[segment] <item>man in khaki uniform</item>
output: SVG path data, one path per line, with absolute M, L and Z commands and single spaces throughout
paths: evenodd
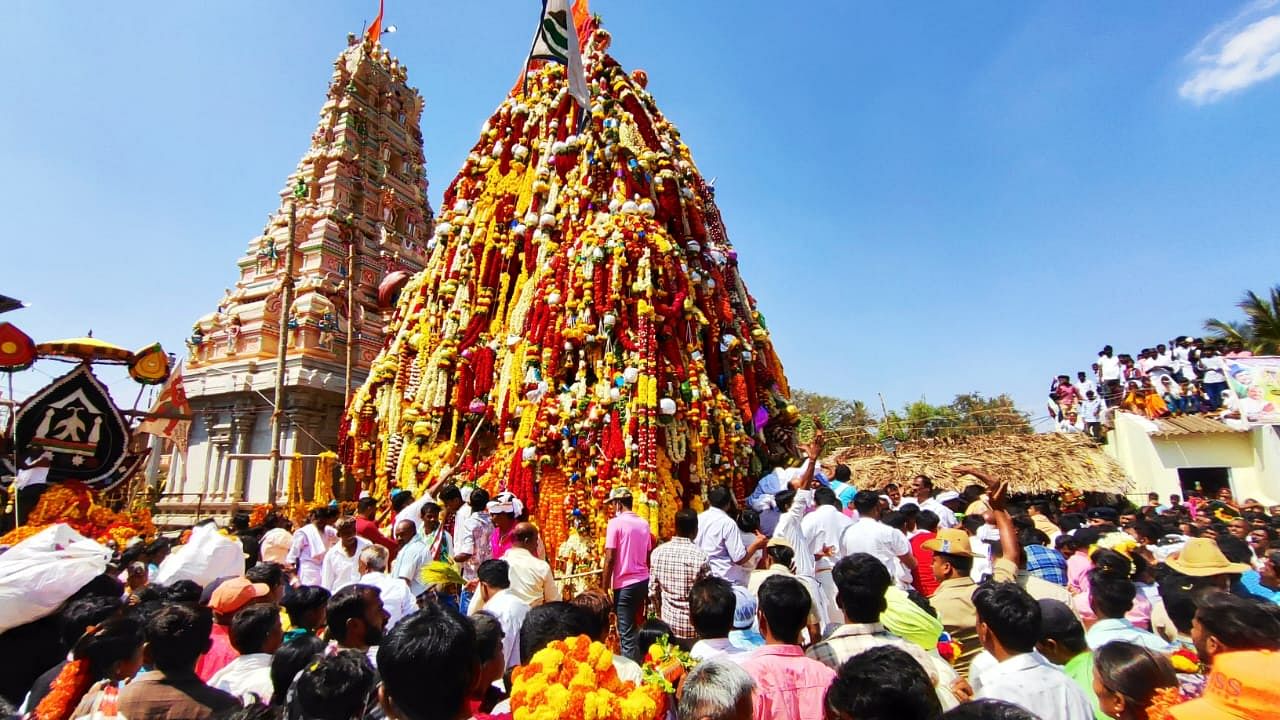
M 962 528 L 939 529 L 936 538 L 923 543 L 923 547 L 934 552 L 932 568 L 939 584 L 930 601 L 945 629 L 962 648 L 956 663 L 956 671 L 965 678 L 974 657 L 983 650 L 977 636 L 977 613 L 971 596 L 978 586 L 970 577 L 974 555 L 971 550 L 968 534 Z M 1015 541 L 1002 543 L 1002 556 L 993 565 L 993 579 L 999 582 L 1013 581 L 1017 574 L 1016 558 L 1020 549 Z M 962 467 L 954 469 L 957 474 L 969 474 L 984 480 L 988 488 L 990 504 L 995 509 L 1003 510 L 1008 487 L 991 479 L 984 473 L 973 468 Z

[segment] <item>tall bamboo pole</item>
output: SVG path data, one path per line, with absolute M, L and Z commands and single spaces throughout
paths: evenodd
M 297 201 L 306 196 L 306 184 L 300 179 L 294 189 L 294 196 L 289 205 L 289 210 L 284 277 L 282 279 L 282 296 L 279 317 L 279 330 L 273 408 L 271 418 L 271 442 L 269 454 L 270 465 L 268 479 L 270 497 L 272 501 L 276 499 L 279 470 L 283 412 L 285 405 L 285 391 L 286 358 L 288 347 L 289 321 L 294 295 L 296 212 Z
M 355 239 L 354 235 L 348 243 L 347 272 L 347 325 L 344 382 L 344 410 L 349 404 L 352 387 L 352 379 L 354 356 L 354 325 L 356 315 L 354 305 L 355 301 L 356 265 Z

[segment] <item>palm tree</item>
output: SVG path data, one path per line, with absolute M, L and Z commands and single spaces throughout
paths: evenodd
M 1229 342 L 1238 342 L 1251 351 L 1257 354 L 1273 355 L 1280 354 L 1280 284 L 1270 289 L 1269 298 L 1265 299 L 1252 291 L 1248 291 L 1237 305 L 1243 312 L 1246 318 L 1242 321 L 1225 321 L 1217 319 L 1205 320 L 1204 328 L 1215 338 Z

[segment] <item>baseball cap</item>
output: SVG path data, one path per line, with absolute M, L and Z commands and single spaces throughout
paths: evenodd
M 226 576 L 216 578 L 204 586 L 199 599 L 199 603 L 205 606 L 209 606 L 214 593 L 220 585 L 229 580 L 233 576 Z
M 1280 687 L 1273 681 L 1280 673 L 1280 653 L 1273 651 L 1239 651 L 1214 655 L 1213 667 L 1200 698 L 1167 708 L 1168 716 L 1176 720 L 1238 720 L 1245 717 L 1254 720 L 1280 720 Z
M 734 629 L 741 630 L 747 629 L 753 626 L 755 619 L 758 605 L 754 597 L 744 588 L 734 586 L 735 604 L 735 611 L 733 623 Z
M 254 583 L 243 577 L 235 577 L 222 582 L 212 594 L 208 605 L 215 613 L 226 614 L 234 613 L 256 599 L 264 597 L 271 593 L 271 589 L 268 585 L 261 583 Z
M 938 553 L 962 557 L 973 557 L 969 536 L 964 530 L 956 528 L 945 528 L 939 530 L 935 538 L 926 541 L 922 544 L 924 548 Z
M 632 498 L 632 493 L 628 488 L 619 486 L 612 489 L 609 493 L 606 499 L 606 502 L 611 502 L 621 500 L 628 500 Z

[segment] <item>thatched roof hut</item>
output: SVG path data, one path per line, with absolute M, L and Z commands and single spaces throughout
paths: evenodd
M 1045 434 L 972 436 L 959 438 L 898 442 L 892 455 L 878 444 L 838 448 L 820 463 L 828 471 L 833 471 L 836 462 L 850 466 L 854 482 L 859 488 L 881 488 L 893 481 L 903 486 L 916 475 L 924 474 L 933 479 L 936 488 L 959 491 L 974 478 L 956 476 L 951 469 L 961 466 L 970 466 L 988 472 L 994 478 L 1008 478 L 1011 492 L 1023 494 L 1051 493 L 1066 490 L 1122 494 L 1128 491 L 1131 483 L 1121 466 L 1085 434 Z

